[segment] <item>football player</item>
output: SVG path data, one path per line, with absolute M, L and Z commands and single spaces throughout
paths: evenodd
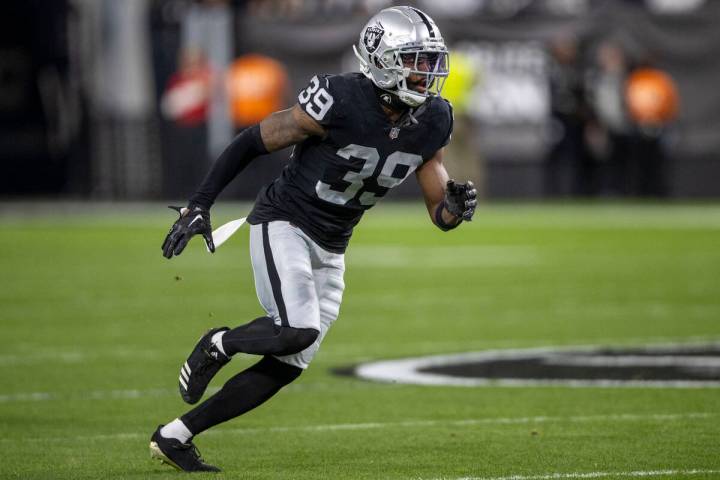
M 179 394 L 188 404 L 198 403 L 214 375 L 238 353 L 261 355 L 259 362 L 230 379 L 214 396 L 154 432 L 150 445 L 152 456 L 183 471 L 220 471 L 203 461 L 192 441 L 195 435 L 259 406 L 306 370 L 338 313 L 344 289 L 344 254 L 353 230 L 365 211 L 415 171 L 432 222 L 445 232 L 472 218 L 476 205 L 476 191 L 471 182 L 457 183 L 449 179 L 442 162 L 443 148 L 450 141 L 453 123 L 451 105 L 439 95 L 448 73 L 448 51 L 435 21 L 421 11 L 410 7 L 394 7 L 380 11 L 366 24 L 354 49 L 362 73 L 314 76 L 299 95 L 297 105 L 276 113 L 239 134 L 216 161 L 197 191 L 193 194 L 161 246 L 167 259 L 181 253 L 193 235 L 202 234 L 209 249 L 214 252 L 209 211 L 219 192 L 256 157 L 294 144 L 290 162 L 277 180 L 261 189 L 248 219 L 250 226 L 250 250 L 257 295 L 267 315 L 235 328 L 214 328 L 201 338 L 180 369 Z

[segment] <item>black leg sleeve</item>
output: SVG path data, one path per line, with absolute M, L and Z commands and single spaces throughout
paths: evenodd
M 266 356 L 256 364 L 233 377 L 224 385 L 222 389 L 202 403 L 182 416 L 181 420 L 195 436 L 211 427 L 236 417 L 262 404 L 274 395 L 284 386 L 292 382 L 302 373 L 302 369 L 282 362 L 270 356 Z
M 301 351 L 313 344 L 319 335 L 319 331 L 311 328 L 297 328 L 276 325 L 270 317 L 260 317 L 247 324 L 235 328 L 225 333 L 223 337 L 223 348 L 226 354 L 230 356 L 240 352 L 249 354 L 272 355 L 290 355 Z

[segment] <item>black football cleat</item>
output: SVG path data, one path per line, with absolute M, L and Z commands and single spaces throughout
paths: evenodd
M 230 361 L 230 357 L 227 356 L 211 343 L 212 336 L 219 331 L 230 330 L 226 326 L 209 330 L 197 343 L 187 360 L 181 368 L 179 379 L 179 389 L 181 396 L 186 403 L 193 404 L 197 403 L 203 395 L 210 381 L 220 369 Z
M 181 471 L 190 472 L 221 472 L 219 468 L 205 463 L 202 458 L 197 448 L 192 442 L 182 443 L 178 440 L 173 438 L 165 438 L 160 434 L 160 430 L 164 425 L 160 425 L 152 435 L 149 447 L 152 460 L 156 459 Z

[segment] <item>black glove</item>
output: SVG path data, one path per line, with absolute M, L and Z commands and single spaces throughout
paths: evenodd
M 471 221 L 473 215 L 477 204 L 477 192 L 471 180 L 464 184 L 459 184 L 452 180 L 448 180 L 444 199 L 445 207 L 450 213 L 467 221 Z
M 207 246 L 211 253 L 214 253 L 215 249 L 214 243 L 212 237 L 212 231 L 209 211 L 203 207 L 190 205 L 188 208 L 184 208 L 173 206 L 168 207 L 175 210 L 181 215 L 171 228 L 162 245 L 163 255 L 169 259 L 174 255 L 179 255 L 184 249 L 191 238 L 196 234 L 202 234 Z

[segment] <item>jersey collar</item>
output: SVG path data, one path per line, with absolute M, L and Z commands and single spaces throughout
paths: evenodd
M 382 100 L 378 97 L 385 92 L 377 87 L 370 80 L 365 78 L 363 84 L 363 89 L 370 103 L 373 105 L 373 109 L 381 116 L 386 124 L 395 127 L 411 127 L 418 123 L 417 118 L 425 112 L 430 101 L 433 101 L 431 96 L 422 105 L 417 108 L 413 109 L 408 106 L 396 122 L 392 122 L 385 112 L 382 107 Z

